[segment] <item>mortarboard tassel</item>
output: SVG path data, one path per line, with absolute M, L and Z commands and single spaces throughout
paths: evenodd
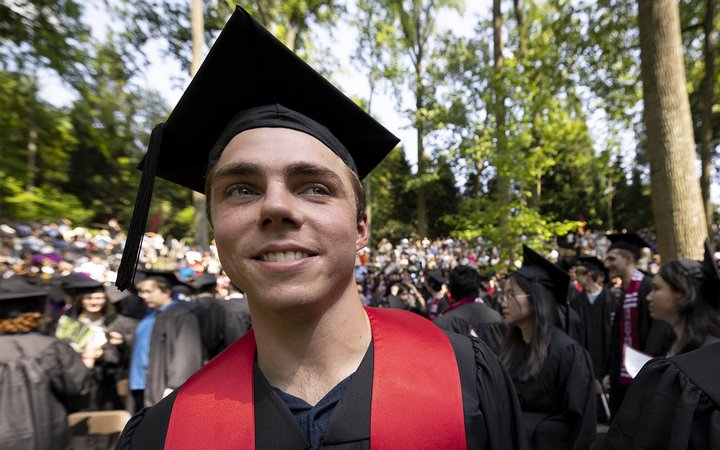
M 150 207 L 156 170 L 162 139 L 163 124 L 161 123 L 152 130 L 147 152 L 143 161 L 142 173 L 137 195 L 124 249 L 115 284 L 117 288 L 123 291 L 133 284 L 136 266 L 138 261 Z

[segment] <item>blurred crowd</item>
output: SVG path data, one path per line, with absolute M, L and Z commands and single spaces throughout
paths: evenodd
M 134 289 L 122 292 L 113 287 L 126 236 L 113 219 L 98 230 L 58 223 L 34 225 L 2 223 L 0 232 L 0 337 L 25 336 L 21 341 L 0 340 L 0 351 L 12 356 L 19 346 L 29 345 L 23 352 L 35 355 L 36 372 L 55 373 L 46 388 L 25 382 L 25 389 L 0 400 L 0 415 L 7 417 L 10 410 L 32 409 L 23 399 L 48 389 L 54 393 L 39 401 L 51 410 L 65 412 L 81 411 L 126 410 L 133 413 L 162 399 L 252 326 L 247 299 L 222 271 L 215 246 L 200 250 L 174 237 L 147 232 L 143 240 Z M 523 265 L 522 260 L 500 260 L 498 248 L 486 246 L 481 239 L 471 242 L 451 238 L 427 240 L 403 239 L 396 243 L 382 239 L 375 248 L 363 248 L 357 255 L 355 274 L 359 296 L 366 306 L 406 309 L 428 318 L 444 329 L 481 338 L 499 357 L 505 353 L 511 314 L 504 288 L 510 287 L 509 274 Z M 601 354 L 607 353 L 608 337 L 589 339 L 591 327 L 574 297 L 606 289 L 599 325 L 607 336 L 618 304 L 627 293 L 627 281 L 603 269 L 610 245 L 606 234 L 588 230 L 564 236 L 549 244 L 553 249 L 540 257 L 570 274 L 567 302 L 559 301 L 557 323 L 565 332 L 592 353 L 591 347 L 602 339 Z M 653 234 L 641 231 L 640 237 L 646 244 L 636 262 L 637 268 L 648 275 L 657 273 L 661 266 Z M 21 384 L 27 377 L 27 369 L 4 376 Z M 605 372 L 605 363 L 593 361 L 598 381 Z M 61 431 L 58 442 L 68 438 L 68 431 L 56 422 L 55 429 Z M 598 407 L 598 420 L 608 422 L 610 413 Z M 38 334 L 30 343 L 27 333 Z M 58 394 L 56 386 L 68 389 Z M 21 440 L 7 445 L 24 445 Z

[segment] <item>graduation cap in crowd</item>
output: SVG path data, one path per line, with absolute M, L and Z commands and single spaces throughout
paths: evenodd
M 636 233 L 624 233 L 622 234 L 610 234 L 606 237 L 612 242 L 608 250 L 609 251 L 615 249 L 620 249 L 628 251 L 632 253 L 636 260 L 640 258 L 642 249 L 651 246 Z
M 46 307 L 48 290 L 40 288 L 29 283 L 19 276 L 14 276 L 6 279 L 0 277 L 0 319 L 11 319 L 19 316 L 27 312 L 44 312 Z
M 181 281 L 175 272 L 170 271 L 147 269 L 138 269 L 135 280 L 135 285 L 146 280 L 155 280 L 164 282 L 173 288 L 179 286 L 186 287 L 187 289 L 191 289 L 190 285 Z
M 166 122 L 155 127 L 151 135 L 148 151 L 141 164 L 143 172 L 117 282 L 119 288 L 124 289 L 131 284 L 147 219 L 155 175 L 199 192 L 204 192 L 206 170 L 209 162 L 217 160 L 229 141 L 240 132 L 254 128 L 267 127 L 289 128 L 309 134 L 322 142 L 362 178 L 368 174 L 399 142 L 397 138 L 285 46 L 241 8 L 237 7 L 209 52 L 205 60 Z M 240 70 L 228 69 L 238 66 Z
M 706 240 L 704 244 L 704 257 L 702 263 L 702 269 L 701 292 L 703 300 L 715 308 L 720 307 L 720 271 L 717 263 L 710 248 L 709 241 Z
M 567 299 L 570 280 L 568 273 L 556 265 L 552 263 L 523 243 L 523 263 L 521 268 L 515 272 L 531 281 L 536 282 L 544 286 L 553 293 L 556 300 L 559 305 L 567 306 Z
M 458 265 L 449 273 L 449 289 L 454 301 L 460 300 L 463 298 L 475 298 L 479 295 L 480 280 L 478 271 L 472 267 L 467 265 Z
M 591 271 L 599 275 L 603 275 L 604 279 L 608 279 L 608 273 L 606 268 L 603 263 L 599 258 L 592 256 L 584 256 L 576 259 L 574 263 L 574 267 L 582 266 Z
M 189 283 L 194 288 L 195 292 L 200 292 L 205 291 L 209 289 L 213 289 L 217 284 L 217 276 L 208 272 L 204 272 L 199 275 L 195 277 L 196 278 Z
M 77 272 L 73 272 L 58 279 L 57 284 L 67 295 L 76 295 L 100 291 L 104 289 L 104 284 L 96 280 L 92 279 L 89 275 Z

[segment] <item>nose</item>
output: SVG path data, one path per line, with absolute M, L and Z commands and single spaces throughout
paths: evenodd
M 296 206 L 296 198 L 292 191 L 290 191 L 284 183 L 279 182 L 277 183 L 270 183 L 267 187 L 262 200 L 259 219 L 260 223 L 263 228 L 272 227 L 285 227 L 298 228 L 302 223 L 302 217 Z

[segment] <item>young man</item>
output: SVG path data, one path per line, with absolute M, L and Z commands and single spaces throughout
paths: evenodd
M 519 412 L 511 382 L 499 362 L 484 344 L 459 335 L 447 336 L 427 320 L 406 311 L 363 309 L 354 280 L 355 253 L 367 245 L 368 229 L 364 195 L 359 181 L 397 144 L 397 139 L 280 43 L 239 7 L 214 45 L 204 63 L 166 124 L 155 130 L 144 166 L 145 187 L 149 186 L 156 157 L 158 174 L 197 191 L 206 186 L 208 209 L 223 269 L 248 298 L 254 328 L 156 406 L 138 414 L 128 425 L 117 448 L 371 448 L 521 448 L 525 446 L 518 422 Z M 128 256 L 136 255 L 135 240 L 143 232 L 140 224 L 125 249 Z M 121 286 L 128 281 L 127 264 L 118 279 Z M 140 194 L 137 209 L 148 208 Z
M 594 372 L 597 379 L 601 380 L 605 374 L 610 340 L 612 297 L 610 291 L 603 286 L 607 277 L 607 272 L 602 261 L 595 257 L 579 257 L 574 266 L 576 279 L 582 290 L 569 300 L 571 306 L 578 312 L 582 325 L 583 332 L 582 334 L 583 340 L 582 344 L 591 356 Z
M 633 379 L 623 365 L 623 346 L 627 345 L 644 353 L 654 356 L 664 356 L 670 348 L 673 334 L 672 328 L 665 322 L 653 320 L 649 313 L 646 298 L 651 289 L 652 278 L 638 269 L 637 264 L 642 248 L 648 247 L 647 243 L 635 233 L 607 235 L 611 243 L 605 261 L 605 266 L 610 278 L 621 277 L 623 292 L 615 308 L 611 333 L 608 367 L 610 391 L 610 407 L 611 415 L 616 414 Z
M 137 283 L 138 294 L 146 304 L 150 311 L 138 324 L 135 333 L 130 364 L 129 387 L 132 394 L 136 410 L 153 405 L 177 388 L 202 366 L 203 357 L 202 340 L 197 318 L 187 303 L 173 300 L 171 282 L 165 277 L 156 275 L 148 277 Z

